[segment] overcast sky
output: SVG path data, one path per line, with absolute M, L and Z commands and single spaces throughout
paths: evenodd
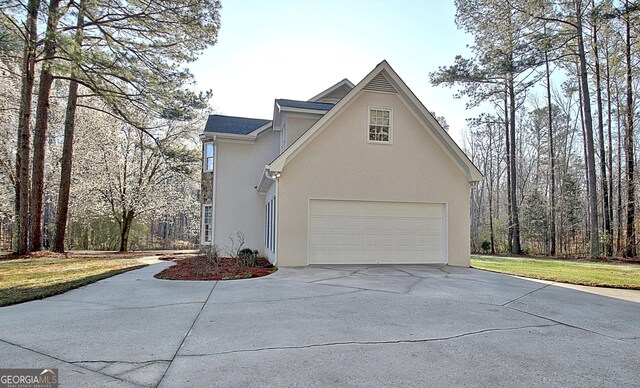
M 453 99 L 453 89 L 430 86 L 428 74 L 440 66 L 452 64 L 456 54 L 468 55 L 467 45 L 472 43 L 472 38 L 456 28 L 454 20 L 455 12 L 453 1 L 433 0 L 401 0 L 391 1 L 329 0 L 317 1 L 295 0 L 223 0 L 221 19 L 222 25 L 217 44 L 206 51 L 197 62 L 190 66 L 200 89 L 212 89 L 214 94 L 211 103 L 216 113 L 230 115 L 270 119 L 273 112 L 273 99 L 280 98 L 306 100 L 346 77 L 356 84 L 380 62 L 386 59 L 428 109 L 445 118 L 449 124 L 452 137 L 460 144 L 466 117 L 474 116 L 466 110 L 464 101 Z

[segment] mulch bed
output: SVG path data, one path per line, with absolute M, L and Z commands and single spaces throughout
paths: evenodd
M 245 279 L 265 276 L 274 272 L 278 269 L 274 267 L 265 259 L 260 259 L 255 267 L 250 267 L 243 265 L 239 259 L 229 258 L 221 258 L 220 257 L 217 272 L 214 261 L 203 256 L 187 257 L 179 257 L 168 256 L 159 258 L 163 260 L 175 262 L 176 264 L 163 270 L 154 276 L 159 279 L 172 280 L 222 280 Z

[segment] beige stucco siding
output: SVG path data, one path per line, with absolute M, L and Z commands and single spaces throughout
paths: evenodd
M 279 134 L 271 131 L 257 138 L 255 144 L 247 143 L 218 141 L 216 151 L 216 162 L 219 168 L 216 169 L 214 201 L 214 243 L 221 249 L 223 254 L 230 245 L 229 235 L 235 237 L 238 230 L 245 234 L 245 248 L 257 249 L 262 252 L 264 247 L 264 221 L 265 213 L 264 209 L 265 201 L 264 194 L 260 194 L 255 187 L 259 182 L 260 177 L 264 170 L 264 165 L 268 163 L 278 155 L 279 145 Z
M 392 94 L 364 92 L 329 124 L 326 128 L 286 165 L 279 180 L 278 193 L 280 206 L 278 213 L 278 265 L 285 266 L 307 265 L 308 221 L 308 199 L 333 199 L 445 203 L 447 209 L 448 261 L 450 265 L 469 266 L 469 184 L 464 174 L 445 153 L 397 96 Z M 367 143 L 368 106 L 393 108 L 393 144 L 389 145 Z
M 300 114 L 299 115 L 293 114 L 287 114 L 286 133 L 286 138 L 285 149 L 289 146 L 311 127 L 322 115 L 312 115 L 308 114 L 304 115 Z

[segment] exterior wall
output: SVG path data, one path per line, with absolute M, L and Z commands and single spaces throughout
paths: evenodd
M 285 133 L 286 139 L 285 146 L 283 150 L 290 146 L 294 142 L 323 116 L 317 115 L 307 115 L 287 114 L 286 123 L 286 129 Z
M 279 133 L 270 131 L 260 137 L 253 143 L 218 141 L 216 149 L 216 163 L 214 219 L 214 236 L 213 241 L 224 255 L 231 244 L 229 237 L 235 238 L 238 231 L 245 233 L 245 248 L 257 249 L 263 253 L 264 243 L 264 222 L 265 214 L 264 207 L 265 203 L 264 194 L 260 194 L 255 188 L 259 181 L 265 165 L 274 159 L 278 155 L 279 147 Z
M 465 176 L 396 95 L 371 92 L 364 92 L 305 148 L 286 165 L 278 182 L 278 266 L 307 266 L 308 226 L 308 202 L 309 198 L 425 202 L 447 203 L 448 264 L 458 266 L 469 266 L 469 207 L 469 185 Z M 368 144 L 368 106 L 393 108 L 393 144 Z
M 212 204 L 213 188 L 213 172 L 207 172 L 201 171 L 201 189 L 200 202 L 203 206 L 203 204 Z

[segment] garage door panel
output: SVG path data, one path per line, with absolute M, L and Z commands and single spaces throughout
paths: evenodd
M 395 221 L 395 230 L 398 232 L 404 232 L 411 231 L 412 227 L 412 220 L 409 218 L 404 217 L 402 218 L 396 218 Z
M 365 216 L 362 219 L 362 223 L 361 225 L 363 230 L 378 233 L 378 232 L 380 228 L 379 222 L 379 218 L 377 217 Z
M 382 263 L 446 263 L 444 244 L 444 204 L 378 202 L 369 201 L 310 200 L 309 207 L 309 263 L 348 263 L 359 264 Z

